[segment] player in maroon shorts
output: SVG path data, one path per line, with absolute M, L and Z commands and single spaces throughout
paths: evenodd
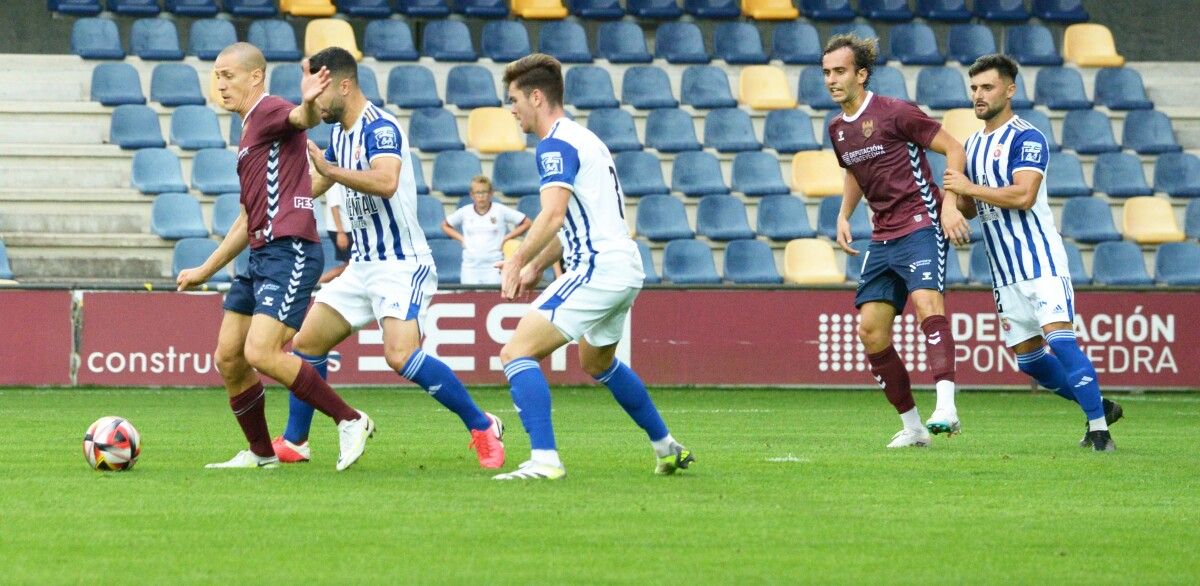
M 294 395 L 336 420 L 341 450 L 336 469 L 346 469 L 360 457 L 374 428 L 369 416 L 348 406 L 321 378 L 313 366 L 285 350 L 301 324 L 323 265 L 323 255 L 312 209 L 312 190 L 305 130 L 321 122 L 314 100 L 331 81 L 327 68 L 310 74 L 307 62 L 302 63 L 301 106 L 265 93 L 266 62 L 260 50 L 247 43 L 236 43 L 224 49 L 214 63 L 215 81 L 224 108 L 243 117 L 237 168 L 241 189 L 241 213 L 218 248 L 200 267 L 182 270 L 176 279 L 180 290 L 203 283 L 235 258 L 248 244 L 251 248 L 249 276 L 239 276 L 228 293 L 216 351 L 216 363 L 230 398 L 230 404 L 250 446 L 225 462 L 207 465 L 211 468 L 264 468 L 278 465 L 264 413 L 265 395 L 259 371 L 287 386 Z
M 851 245 L 850 216 L 864 195 L 873 212 L 873 231 L 854 302 L 860 313 L 859 336 L 866 350 L 871 371 L 904 422 L 904 428 L 894 436 L 888 447 L 929 446 L 931 432 L 955 434 L 961 429 L 954 401 L 954 342 L 944 306 L 944 280 L 948 238 L 958 244 L 969 241 L 969 226 L 956 206 L 957 197 L 948 191 L 944 197 L 934 183 L 924 149 L 945 154 L 948 168 L 962 170 L 966 161 L 962 145 L 912 103 L 871 93 L 867 89 L 877 50 L 877 40 L 837 34 L 826 44 L 822 64 L 824 80 L 833 100 L 841 105 L 843 113 L 830 123 L 828 131 L 840 165 L 846 169 L 844 195 L 837 223 L 838 245 L 851 256 L 860 254 Z M 910 389 L 909 373 L 892 344 L 893 323 L 910 296 L 926 338 L 928 362 L 936 383 L 937 405 L 928 422 L 923 426 Z

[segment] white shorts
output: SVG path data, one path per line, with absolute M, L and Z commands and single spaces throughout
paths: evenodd
M 1006 346 L 1012 347 L 1021 342 L 1043 335 L 1042 327 L 1050 323 L 1061 322 L 1071 323 L 1074 319 L 1074 300 L 1072 284 L 1069 277 L 1057 277 L 1051 276 L 1022 281 L 998 288 L 993 290 Z
M 531 308 L 546 317 L 564 336 L 573 341 L 583 338 L 592 346 L 601 347 L 617 343 L 622 337 L 627 316 L 640 288 L 632 287 L 620 288 L 616 286 L 599 288 L 594 280 L 585 281 L 584 273 L 572 271 L 564 274 L 549 285 L 545 291 L 531 304 Z
M 336 311 L 356 330 L 375 320 L 381 322 L 386 316 L 406 321 L 416 319 L 419 328 L 424 332 L 424 322 L 429 305 L 438 285 L 436 269 L 433 264 L 412 264 L 393 261 L 365 262 L 352 261 L 341 275 L 322 287 L 315 295 L 315 301 L 327 305 Z
M 464 261 L 461 267 L 460 279 L 460 283 L 466 285 L 499 285 L 501 281 L 500 270 L 494 266 L 495 262 L 485 263 L 477 263 L 473 262 L 469 263 Z

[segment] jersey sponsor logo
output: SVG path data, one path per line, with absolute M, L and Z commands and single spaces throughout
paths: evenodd
M 294 208 L 299 209 L 307 209 L 311 210 L 314 206 L 312 198 L 304 196 L 295 196 L 293 202 L 294 200 Z
M 264 291 L 274 291 L 279 290 L 279 286 L 273 283 L 266 282 L 261 284 L 257 292 L 260 296 Z
M 842 157 L 844 164 L 848 166 L 866 161 L 882 155 L 886 152 L 884 146 L 876 144 L 860 149 L 844 153 Z
M 874 131 L 874 121 L 870 119 L 862 121 L 861 130 L 865 139 L 871 137 Z
M 1032 163 L 1040 163 L 1042 159 L 1042 145 L 1035 142 L 1025 142 L 1022 147 L 1021 160 Z
M 397 136 L 394 128 L 387 126 L 382 126 L 374 130 L 376 144 L 379 149 L 397 149 Z
M 562 173 L 563 169 L 563 161 L 561 153 L 557 152 L 549 152 L 541 154 L 540 159 L 543 170 L 542 176 L 546 177 Z
M 911 272 L 916 272 L 918 267 L 927 266 L 931 264 L 931 260 L 927 259 L 922 259 L 910 264 L 909 267 Z

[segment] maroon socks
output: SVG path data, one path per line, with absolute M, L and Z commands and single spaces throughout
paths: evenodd
M 886 349 L 878 353 L 868 355 L 872 373 L 883 389 L 889 401 L 896 409 L 898 413 L 904 413 L 913 409 L 915 404 L 911 390 L 909 375 L 905 365 L 893 346 L 889 345 Z
M 927 362 L 935 381 L 954 381 L 955 375 L 955 346 L 949 322 L 944 315 L 933 315 L 922 321 L 921 328 L 926 338 L 926 350 Z
M 359 413 L 348 405 L 320 376 L 314 367 L 307 362 L 301 361 L 300 370 L 295 380 L 289 389 L 296 397 L 332 418 L 337 422 L 355 420 L 360 417 Z
M 265 393 L 262 382 L 258 382 L 238 395 L 230 398 L 230 406 L 249 443 L 252 452 L 261 457 L 275 456 L 265 416 Z

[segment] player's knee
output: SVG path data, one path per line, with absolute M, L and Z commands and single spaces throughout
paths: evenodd
M 886 346 L 887 337 L 891 330 L 890 324 L 883 326 L 862 321 L 858 326 L 858 335 L 861 341 L 866 347 L 871 348 L 882 346 Z
M 325 350 L 321 348 L 311 335 L 308 334 L 302 329 L 296 336 L 293 341 L 293 351 L 306 355 L 315 356 L 325 354 Z
M 385 361 L 392 370 L 400 372 L 406 367 L 408 362 L 412 355 L 418 348 L 405 346 L 405 347 L 399 347 L 389 348 L 385 350 Z
M 235 349 L 231 349 L 224 346 L 218 346 L 214 354 L 216 366 L 219 373 L 225 378 L 237 378 L 245 367 L 245 358 Z
M 245 346 L 243 352 L 246 361 L 252 366 L 260 371 L 266 370 L 271 359 L 276 352 L 263 347 L 261 345 L 252 343 L 248 341 Z
M 601 360 L 597 359 L 591 359 L 589 360 L 583 361 L 581 365 L 584 371 L 593 378 L 597 377 L 606 372 L 613 362 L 610 360 L 605 364 L 601 364 Z
M 500 351 L 500 357 L 502 364 L 506 365 L 514 360 L 523 357 L 515 351 L 511 344 L 505 344 Z

